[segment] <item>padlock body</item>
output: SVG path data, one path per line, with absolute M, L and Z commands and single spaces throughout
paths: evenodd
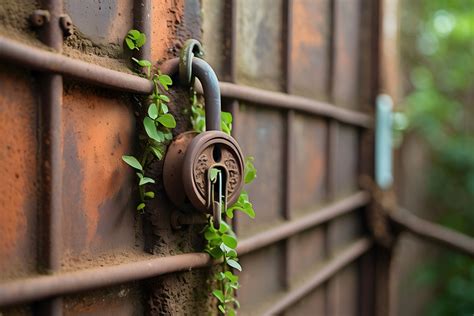
M 225 171 L 227 187 L 226 188 L 227 204 L 231 205 L 237 201 L 244 182 L 244 161 L 242 152 L 237 142 L 230 136 L 220 131 L 208 131 L 200 134 L 189 132 L 181 134 L 173 141 L 169 148 L 165 159 L 163 172 L 165 189 L 169 197 L 175 205 L 183 209 L 189 209 L 190 204 L 195 208 L 203 212 L 209 212 L 208 197 L 208 173 L 210 168 L 215 167 Z
M 180 134 L 175 138 L 173 140 L 169 146 L 164 160 L 163 171 L 163 182 L 165 190 L 171 202 L 175 205 L 182 211 L 190 211 L 193 207 L 186 195 L 184 188 L 182 175 L 184 158 L 188 147 L 191 142 L 198 134 L 197 132 L 185 132 Z

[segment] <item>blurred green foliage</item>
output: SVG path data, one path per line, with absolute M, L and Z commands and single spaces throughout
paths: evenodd
M 402 0 L 400 13 L 401 23 L 402 66 L 408 78 L 406 90 L 410 91 L 403 104 L 403 108 L 406 118 L 399 121 L 407 124 L 394 124 L 398 131 L 411 131 L 426 140 L 431 156 L 430 172 L 426 175 L 430 204 L 440 223 L 469 235 L 474 236 L 474 0 Z M 426 315 L 474 315 L 474 260 L 459 254 L 444 249 L 435 260 L 424 265 L 417 271 L 418 281 L 435 288 L 435 294 L 426 309 Z

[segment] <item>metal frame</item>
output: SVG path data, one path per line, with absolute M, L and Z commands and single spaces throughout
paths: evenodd
M 73 78 L 88 83 L 111 89 L 140 94 L 151 94 L 153 87 L 153 83 L 147 79 L 130 74 L 113 70 L 86 62 L 74 59 L 52 52 L 29 46 L 0 36 L 0 58 L 26 67 L 44 72 L 50 72 Z M 221 94 L 223 98 L 251 102 L 260 106 L 268 106 L 276 108 L 299 111 L 329 118 L 348 124 L 363 128 L 373 128 L 373 119 L 370 115 L 342 108 L 323 102 L 316 101 L 303 97 L 276 92 L 225 82 L 220 82 Z M 164 63 L 161 69 L 164 73 L 172 73 L 178 62 L 177 58 Z
M 0 306 L 12 305 L 40 300 L 51 297 L 115 285 L 127 282 L 154 277 L 164 274 L 208 266 L 212 264 L 210 257 L 204 253 L 191 253 L 180 255 L 156 258 L 113 266 L 88 269 L 73 272 L 44 276 L 33 276 L 28 278 L 11 281 L 0 284 Z M 296 220 L 290 221 L 272 229 L 243 240 L 239 243 L 237 250 L 240 255 L 255 251 L 297 233 L 324 223 L 344 214 L 366 205 L 370 199 L 368 193 L 362 191 Z M 332 274 L 327 272 L 327 278 L 338 271 L 331 268 Z M 329 268 L 336 263 L 328 263 Z
M 72 272 L 30 277 L 0 284 L 0 306 L 7 306 L 49 299 L 50 308 L 44 310 L 45 313 L 60 314 L 61 308 L 60 299 L 51 299 L 74 293 L 158 276 L 164 274 L 208 266 L 214 264 L 206 253 L 190 253 L 168 257 L 156 258 L 113 266 L 89 269 Z M 284 93 L 274 92 L 235 84 L 231 82 L 220 82 L 221 95 L 226 102 L 224 106 L 238 119 L 238 101 L 249 102 L 257 106 L 268 107 L 285 110 L 287 120 L 285 169 L 288 176 L 291 153 L 292 124 L 295 111 L 327 118 L 331 126 L 329 134 L 328 155 L 333 157 L 337 138 L 337 126 L 339 122 L 355 126 L 363 130 L 372 129 L 373 119 L 370 115 L 338 107 L 330 103 L 315 101 L 307 98 L 291 95 L 291 61 L 289 57 L 291 50 L 292 0 L 286 0 L 283 20 L 285 29 L 283 41 L 286 48 L 284 52 L 284 70 L 287 79 L 284 83 Z M 61 83 L 51 88 L 51 95 L 44 94 L 45 104 L 50 103 L 51 119 L 48 131 L 52 135 L 61 127 L 60 113 L 61 101 L 56 102 L 62 95 L 62 75 L 91 84 L 120 91 L 141 94 L 150 94 L 153 89 L 153 83 L 146 79 L 130 73 L 116 71 L 82 61 L 73 59 L 57 53 L 26 45 L 0 36 L 0 59 L 10 61 L 24 67 L 40 71 L 47 77 L 57 78 Z M 308 229 L 327 222 L 341 215 L 355 210 L 368 204 L 370 199 L 368 193 L 361 191 L 329 205 L 298 219 L 292 220 L 290 216 L 291 201 L 289 195 L 290 182 L 285 187 L 285 217 L 288 221 L 279 226 L 241 241 L 237 249 L 240 255 L 257 250 Z M 361 238 L 328 261 L 303 285 L 294 289 L 285 288 L 288 292 L 266 313 L 271 314 L 280 312 L 329 279 L 345 266 L 372 249 L 373 242 L 368 238 Z M 52 230 L 47 235 L 50 258 L 48 267 L 52 272 L 57 271 L 59 259 L 58 247 L 53 245 L 58 228 L 56 215 L 60 214 L 60 202 L 54 202 L 44 204 L 50 217 L 49 226 Z M 227 0 L 225 9 L 230 17 L 230 56 L 226 71 L 230 81 L 235 81 L 236 29 L 236 0 Z M 141 0 L 134 13 L 137 26 L 145 31 L 150 30 L 150 0 Z M 60 199 L 60 180 L 55 180 L 51 185 L 50 197 Z M 61 14 L 62 5 L 60 0 L 44 0 L 50 5 L 48 9 Z M 171 73 L 179 60 L 175 59 L 167 62 L 161 68 L 164 73 Z M 61 179 L 60 164 L 55 163 L 53 168 L 47 171 L 50 176 Z M 50 148 L 50 156 L 57 160 L 61 153 L 59 143 Z M 62 37 L 59 44 L 59 36 L 47 43 L 60 52 Z M 328 196 L 332 196 L 332 165 L 328 178 L 329 189 Z M 148 46 L 141 50 L 142 58 L 146 58 L 151 54 Z M 329 79 L 328 91 L 333 83 Z M 285 284 L 288 276 L 285 270 Z M 56 136 L 62 135 L 60 129 Z

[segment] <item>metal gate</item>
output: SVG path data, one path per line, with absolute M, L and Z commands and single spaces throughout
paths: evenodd
M 121 155 L 134 149 L 136 138 L 134 112 L 135 95 L 151 93 L 152 83 L 128 71 L 121 46 L 124 35 L 132 26 L 145 32 L 150 40 L 141 55 L 159 63 L 176 55 L 184 38 L 202 36 L 208 61 L 218 73 L 225 108 L 234 114 L 234 135 L 247 155 L 254 156 L 259 179 L 248 189 L 258 215 L 253 222 L 237 215 L 233 223 L 240 238 L 238 250 L 244 269 L 238 296 L 242 305 L 241 314 L 330 315 L 357 315 L 386 314 L 388 307 L 388 274 L 390 253 L 375 246 L 365 226 L 364 211 L 370 196 L 358 187 L 358 176 L 372 173 L 373 105 L 378 86 L 378 39 L 379 9 L 377 0 L 280 0 L 244 1 L 180 0 L 155 3 L 149 0 L 100 1 L 44 0 L 40 5 L 28 0 L 7 1 L 0 4 L 0 167 L 3 175 L 0 185 L 0 256 L 0 305 L 5 315 L 40 313 L 50 315 L 202 314 L 212 305 L 206 288 L 212 263 L 207 255 L 200 252 L 203 246 L 198 227 L 173 232 L 168 220 L 172 208 L 158 183 L 159 193 L 152 211 L 142 216 L 133 212 L 133 175 L 120 160 Z M 181 110 L 187 106 L 186 92 L 174 90 L 172 113 L 181 118 L 176 133 L 190 128 Z M 66 37 L 68 28 L 66 12 L 74 24 L 74 34 Z M 156 165 L 156 176 L 161 173 L 161 164 Z

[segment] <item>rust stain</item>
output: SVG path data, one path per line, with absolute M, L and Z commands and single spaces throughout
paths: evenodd
M 292 93 L 303 96 L 323 100 L 327 99 L 329 74 L 330 35 L 330 0 L 303 0 L 292 2 L 293 15 L 291 43 L 292 50 L 290 56 L 292 61 L 291 65 L 292 81 Z
M 172 50 L 180 48 L 180 44 L 175 41 L 177 28 L 182 22 L 184 11 L 184 0 L 166 0 L 164 1 L 153 1 L 152 6 L 151 40 L 151 57 L 153 61 L 163 60 L 175 52 Z
M 36 132 L 36 106 L 31 91 L 31 85 L 26 77 L 7 67 L 1 67 L 0 76 L 0 135 L 2 135 L 0 142 L 0 172 L 2 176 L 0 183 L 0 203 L 2 211 L 0 213 L 0 252 L 2 273 L 12 267 L 16 270 L 22 269 L 15 264 L 25 265 L 23 261 L 30 261 L 35 257 L 30 254 L 34 250 L 35 242 L 30 239 L 32 232 L 36 224 L 36 178 L 37 174 L 36 159 L 37 155 Z
M 77 189 L 83 209 L 75 210 L 84 214 L 87 226 L 85 240 L 88 249 L 102 242 L 103 238 L 98 232 L 98 224 L 101 219 L 100 208 L 104 202 L 118 194 L 128 172 L 126 165 L 122 163 L 121 156 L 125 153 L 130 152 L 130 136 L 132 132 L 132 114 L 123 101 L 114 97 L 99 95 L 87 90 L 79 89 L 73 93 L 66 94 L 64 98 L 65 112 L 65 132 L 72 131 L 76 144 L 77 158 L 80 164 L 82 180 L 77 183 Z M 81 238 L 81 236 L 74 236 L 74 238 Z M 106 217 L 111 214 L 102 214 Z
M 326 3 L 326 0 L 321 0 L 317 1 L 311 0 L 307 0 L 303 1 L 293 1 L 293 13 L 296 18 L 294 20 L 294 24 L 295 36 L 293 38 L 296 45 L 322 46 L 324 42 L 323 32 L 319 31 L 315 26 L 323 25 L 326 21 L 324 14 L 322 14 L 320 10 L 312 10 L 315 7 L 322 7 L 322 4 Z M 319 11 L 319 14 L 315 14 L 315 11 Z

